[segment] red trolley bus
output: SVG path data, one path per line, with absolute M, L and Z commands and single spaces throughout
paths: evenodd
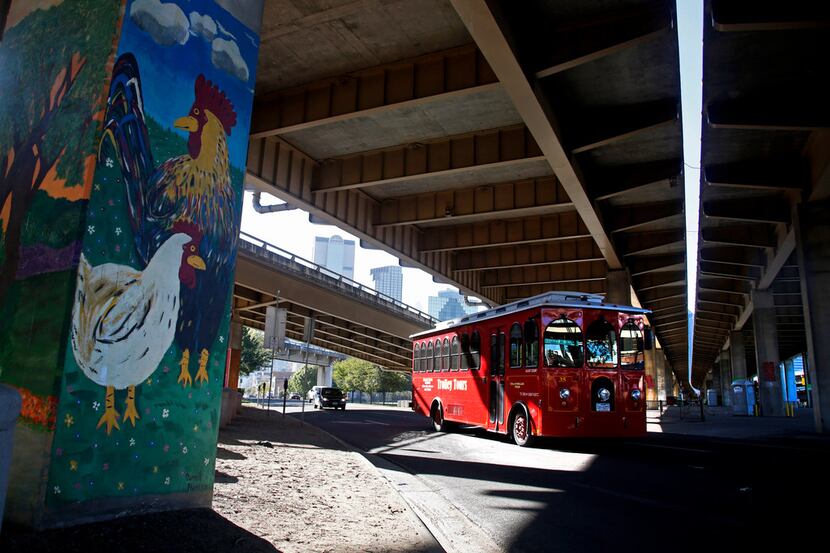
M 413 411 L 431 417 L 435 431 L 446 430 L 451 423 L 475 425 L 497 433 L 508 434 L 517 445 L 525 445 L 535 436 L 590 437 L 644 436 L 646 430 L 644 371 L 644 309 L 603 303 L 603 296 L 574 292 L 552 292 L 441 323 L 434 329 L 413 335 Z

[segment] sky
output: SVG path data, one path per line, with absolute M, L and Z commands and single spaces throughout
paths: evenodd
M 685 174 L 687 251 L 688 255 L 689 310 L 694 312 L 696 285 L 698 220 L 700 175 L 700 134 L 702 93 L 702 38 L 703 10 L 701 0 L 677 0 L 678 14 L 678 36 L 680 51 L 682 110 Z M 298 210 L 268 214 L 257 214 L 251 206 L 251 193 L 246 192 L 242 220 L 242 231 L 310 260 L 313 259 L 313 244 L 315 235 L 327 237 L 337 234 L 346 239 L 355 240 L 355 280 L 370 287 L 375 287 L 369 269 L 380 266 L 398 264 L 397 258 L 380 250 L 361 249 L 359 239 L 333 226 L 312 224 L 308 220 L 307 212 Z M 403 268 L 403 301 L 423 311 L 427 310 L 427 297 L 445 289 L 458 290 L 448 285 L 434 283 L 428 274 L 418 269 Z M 282 203 L 281 201 L 264 194 L 262 203 Z

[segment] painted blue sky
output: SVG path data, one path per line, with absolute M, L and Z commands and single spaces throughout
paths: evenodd
M 141 76 L 146 113 L 165 127 L 173 129 L 173 120 L 188 114 L 194 99 L 194 83 L 200 73 L 213 82 L 229 97 L 237 114 L 237 123 L 229 136 L 231 164 L 244 169 L 247 152 L 252 100 L 259 40 L 252 32 L 212 0 L 196 2 L 184 0 L 165 2 L 161 5 L 176 4 L 188 17 L 193 11 L 209 16 L 218 24 L 217 37 L 226 40 L 234 40 L 248 68 L 248 78 L 246 82 L 213 64 L 211 60 L 211 42 L 196 34 L 191 28 L 185 44 L 174 43 L 168 46 L 161 45 L 149 34 L 140 28 L 130 16 L 134 4 L 158 4 L 158 0 L 129 0 L 126 10 L 118 53 L 132 52 L 137 59 Z M 186 132 L 175 130 L 185 138 Z

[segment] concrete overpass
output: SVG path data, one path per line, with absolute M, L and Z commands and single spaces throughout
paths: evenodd
M 336 225 L 359 237 L 364 247 L 381 248 L 442 281 L 494 303 L 503 303 L 554 289 L 604 293 L 618 303 L 638 302 L 653 311 L 651 322 L 678 379 L 685 379 L 687 363 L 687 307 L 678 49 L 674 1 L 511 3 L 434 0 L 418 2 L 354 2 L 326 8 L 307 2 L 283 0 L 266 3 L 246 180 L 249 187 L 278 197 L 311 213 L 312 220 Z
M 757 2 L 749 5 L 713 0 L 706 2 L 704 22 L 703 111 L 701 207 L 697 298 L 694 338 L 693 380 L 700 386 L 714 365 L 716 378 L 724 382 L 756 372 L 761 378 L 761 401 L 764 414 L 783 415 L 785 411 L 778 362 L 804 352 L 814 392 L 816 423 L 819 430 L 828 431 L 830 386 L 827 363 L 830 356 L 821 330 L 827 327 L 830 282 L 826 272 L 830 234 L 827 220 L 830 191 L 830 112 L 827 108 L 825 55 L 830 47 L 830 10 L 811 2 Z
M 411 370 L 411 342 L 409 336 L 433 326 L 436 320 L 423 312 L 307 260 L 242 232 L 239 239 L 234 294 L 233 317 L 235 321 L 254 328 L 264 329 L 266 307 L 278 304 L 288 309 L 287 337 L 304 342 L 304 330 L 308 320 L 313 320 L 314 328 L 311 344 L 333 351 L 364 359 L 390 370 Z

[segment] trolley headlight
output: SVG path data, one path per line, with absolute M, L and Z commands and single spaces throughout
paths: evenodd
M 602 402 L 608 402 L 611 397 L 611 393 L 608 389 L 603 387 L 598 390 L 597 395 L 598 399 Z
M 641 398 L 641 391 L 638 389 L 633 389 L 631 392 L 631 398 L 635 401 L 639 401 Z
M 570 390 L 566 388 L 560 388 L 559 391 L 559 395 L 560 399 L 564 400 L 568 400 L 571 394 L 570 395 Z

